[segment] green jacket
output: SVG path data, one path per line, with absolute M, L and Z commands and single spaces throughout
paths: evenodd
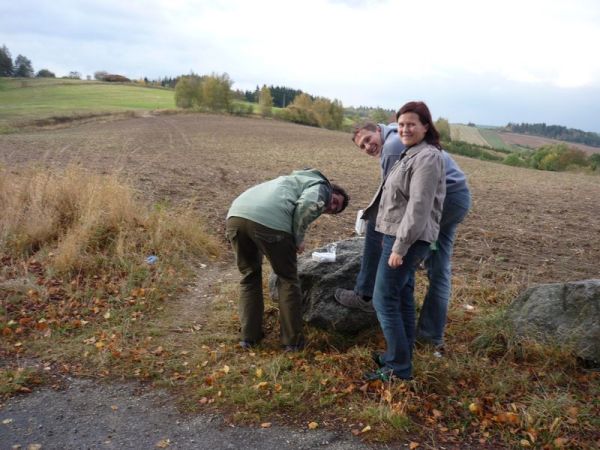
M 250 188 L 235 199 L 228 212 L 227 218 L 235 216 L 248 219 L 270 228 L 286 232 L 294 236 L 297 246 L 303 242 L 305 233 L 309 225 L 322 214 L 331 199 L 332 189 L 329 181 L 318 170 L 312 169 L 293 171 L 290 175 L 280 177 L 260 184 Z

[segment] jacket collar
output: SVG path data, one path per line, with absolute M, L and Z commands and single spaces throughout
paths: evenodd
M 408 159 L 409 158 L 413 156 L 425 148 L 430 145 L 424 140 L 419 143 L 407 149 L 405 153 L 404 153 Z

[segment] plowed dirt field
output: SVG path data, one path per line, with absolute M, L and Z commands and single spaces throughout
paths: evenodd
M 322 216 L 310 229 L 307 238 L 307 250 L 326 242 L 352 236 L 356 210 L 366 205 L 377 187 L 379 178 L 379 162 L 364 155 L 352 144 L 349 134 L 302 126 L 278 121 L 203 114 L 179 114 L 142 117 L 75 125 L 65 128 L 40 130 L 0 136 L 0 163 L 17 172 L 28 166 L 64 167 L 70 164 L 77 164 L 101 173 L 119 172 L 139 189 L 140 194 L 150 201 L 177 204 L 188 201 L 208 223 L 214 235 L 223 236 L 225 214 L 231 201 L 249 186 L 299 168 L 317 167 L 333 181 L 347 188 L 352 198 L 350 208 L 340 216 Z M 456 156 L 455 159 L 468 175 L 474 201 L 470 214 L 459 230 L 455 249 L 454 272 L 457 277 L 483 277 L 496 283 L 524 283 L 571 280 L 600 277 L 600 177 L 579 174 L 546 172 L 515 168 Z

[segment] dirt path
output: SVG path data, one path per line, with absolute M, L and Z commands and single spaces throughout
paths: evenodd
M 238 426 L 228 423 L 222 415 L 214 413 L 182 414 L 177 409 L 178 400 L 172 393 L 139 383 L 101 382 L 93 380 L 64 378 L 61 389 L 42 388 L 30 394 L 13 397 L 0 407 L 0 450 L 19 448 L 26 449 L 56 449 L 75 448 L 98 449 L 146 449 L 157 448 L 190 449 L 204 448 L 217 449 L 309 449 L 326 447 L 332 449 L 363 449 L 372 448 L 350 434 L 325 430 L 311 430 L 273 425 L 269 428 Z M 171 341 L 175 347 L 188 348 L 202 331 L 212 302 L 222 283 L 230 283 L 238 278 L 231 260 L 201 267 L 196 281 L 168 310 L 156 325 L 165 332 L 163 339 Z
M 0 411 L 0 450 L 21 449 L 145 449 L 159 448 L 180 449 L 309 449 L 325 447 L 329 449 L 364 449 L 371 448 L 349 434 L 322 430 L 301 430 L 277 426 L 266 428 L 237 427 L 226 423 L 221 416 L 213 414 L 182 415 L 177 411 L 172 397 L 167 392 L 145 389 L 134 383 L 103 384 L 88 380 L 74 379 L 68 381 L 66 389 L 60 390 L 43 389 L 29 395 L 11 398 Z

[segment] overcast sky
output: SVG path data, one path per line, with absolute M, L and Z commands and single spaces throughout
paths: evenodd
M 175 76 L 192 72 L 203 74 L 227 72 L 234 81 L 234 88 L 251 89 L 263 84 L 285 86 L 343 102 L 347 106 L 379 106 L 395 110 L 408 100 L 426 100 L 435 118 L 444 116 L 452 122 L 503 125 L 509 122 L 542 122 L 600 132 L 600 0 L 429 0 L 425 1 L 385 0 L 152 0 L 141 1 L 127 0 L 0 0 L 0 45 L 6 45 L 15 59 L 19 53 L 31 59 L 35 71 L 46 68 L 61 76 L 76 70 L 86 77 L 101 69 L 133 78 Z

